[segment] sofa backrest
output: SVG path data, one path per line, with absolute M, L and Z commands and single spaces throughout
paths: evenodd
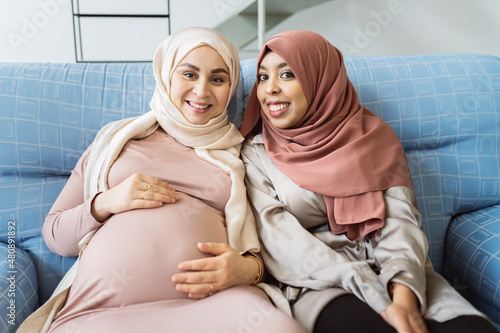
M 405 149 L 417 197 L 418 206 L 423 218 L 423 227 L 429 239 L 430 257 L 435 268 L 440 272 L 443 262 L 446 232 L 450 221 L 455 215 L 498 204 L 500 200 L 499 136 L 500 132 L 500 59 L 490 56 L 464 54 L 460 55 L 426 55 L 354 58 L 346 60 L 346 66 L 359 95 L 361 103 L 387 121 L 399 137 Z
M 418 199 L 419 208 L 423 215 L 423 227 L 430 240 L 430 256 L 437 270 L 441 267 L 446 229 L 451 218 L 459 213 L 497 204 L 499 200 L 499 178 L 500 170 L 498 156 L 499 133 L 496 113 L 500 108 L 500 58 L 477 55 L 419 55 L 384 57 L 354 57 L 345 59 L 348 74 L 356 89 L 361 103 L 386 120 L 396 132 L 405 147 Z M 41 303 L 48 298 L 62 276 L 73 264 L 75 258 L 64 258 L 54 254 L 47 248 L 41 236 L 41 227 L 47 214 L 65 183 L 81 154 L 93 140 L 98 130 L 106 123 L 147 112 L 155 84 L 151 63 L 88 63 L 72 64 L 0 63 L 0 242 L 8 243 L 7 224 L 9 220 L 16 221 L 15 245 L 31 254 L 37 268 Z M 255 79 L 256 59 L 242 61 L 240 84 L 230 106 L 230 120 L 239 125 Z
M 81 155 L 93 140 L 97 132 L 104 124 L 121 118 L 139 115 L 146 111 L 155 86 L 150 63 L 126 64 L 77 64 L 1 63 L 0 68 L 0 221 L 2 225 L 0 232 L 0 241 L 6 243 L 7 234 L 4 225 L 10 220 L 16 221 L 16 246 L 29 252 L 34 260 L 37 270 L 41 303 L 48 298 L 62 276 L 73 264 L 75 258 L 66 258 L 53 254 L 46 246 L 41 236 L 41 227 L 47 214 Z

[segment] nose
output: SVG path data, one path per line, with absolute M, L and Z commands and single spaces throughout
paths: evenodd
M 278 94 L 280 91 L 279 81 L 278 79 L 273 77 L 269 77 L 266 83 L 266 93 L 271 95 L 274 94 Z
M 193 89 L 193 93 L 195 94 L 199 97 L 207 97 L 209 94 L 209 88 L 208 83 L 203 80 L 198 80 L 194 85 Z

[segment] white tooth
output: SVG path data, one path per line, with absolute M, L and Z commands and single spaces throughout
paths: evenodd
M 281 110 L 287 107 L 289 105 L 287 104 L 281 104 L 277 105 L 269 105 L 269 109 L 274 112 Z
M 191 103 L 194 107 L 200 109 L 204 109 L 208 108 L 208 105 L 200 105 L 195 103 Z
M 196 108 L 204 109 L 208 108 L 208 105 L 199 105 L 193 102 L 189 102 L 189 104 Z

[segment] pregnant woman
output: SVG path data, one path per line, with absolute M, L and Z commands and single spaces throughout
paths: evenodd
M 159 47 L 154 57 L 153 66 L 157 86 L 150 105 L 152 110 L 145 115 L 108 124 L 98 134 L 93 144 L 82 156 L 63 190 L 48 215 L 43 228 L 44 239 L 51 250 L 66 257 L 79 255 L 79 259 L 57 288 L 52 298 L 26 321 L 19 331 L 66 332 L 234 332 L 251 328 L 261 332 L 302 332 L 300 326 L 273 306 L 261 289 L 252 286 L 258 283 L 263 274 L 253 215 L 247 202 L 244 181 L 244 166 L 238 156 L 243 138 L 234 125 L 229 122 L 226 108 L 238 84 L 239 72 L 239 59 L 233 44 L 217 32 L 203 28 L 189 28 L 170 36 Z

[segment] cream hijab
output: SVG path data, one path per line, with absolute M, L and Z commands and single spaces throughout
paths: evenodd
M 230 94 L 226 107 L 235 91 L 239 80 L 239 60 L 237 52 L 233 44 L 218 32 L 205 28 L 188 28 L 172 35 L 161 43 L 154 56 L 153 65 L 156 87 L 151 103 L 151 111 L 139 117 L 125 119 L 108 124 L 99 131 L 93 143 L 86 170 L 84 182 L 84 196 L 86 200 L 109 188 L 107 181 L 110 168 L 128 141 L 132 139 L 140 139 L 149 136 L 161 126 L 167 133 L 186 146 L 194 148 L 199 157 L 219 167 L 229 174 L 232 182 L 230 198 L 225 207 L 225 214 L 229 245 L 241 253 L 248 251 L 259 251 L 259 244 L 253 215 L 247 199 L 244 178 L 245 167 L 239 158 L 239 154 L 243 138 L 235 126 L 228 119 L 227 110 L 204 125 L 194 125 L 188 122 L 171 101 L 169 93 L 173 70 L 190 51 L 200 46 L 207 45 L 217 50 L 230 71 Z M 69 289 L 76 275 L 79 260 L 77 260 L 61 281 L 49 300 L 26 320 L 19 328 L 17 332 L 47 332 L 59 309 L 63 306 Z M 96 229 L 85 236 L 79 243 L 80 251 L 83 251 L 96 231 Z M 277 291 L 269 290 L 278 296 Z
M 229 245 L 241 253 L 248 251 L 259 251 L 259 245 L 252 212 L 247 200 L 244 179 L 245 168 L 239 157 L 241 145 L 243 138 L 233 123 L 229 123 L 227 109 L 204 125 L 196 125 L 188 122 L 172 101 L 169 95 L 172 75 L 176 67 L 191 50 L 204 45 L 210 46 L 218 52 L 229 69 L 230 79 L 230 94 L 226 107 L 237 88 L 239 77 L 239 58 L 235 46 L 221 34 L 214 30 L 206 28 L 187 28 L 170 36 L 160 44 L 154 56 L 153 67 L 156 83 L 155 91 L 150 104 L 152 110 L 144 115 L 111 123 L 105 126 L 96 136 L 88 162 L 84 183 L 85 200 L 109 188 L 107 182 L 109 170 L 127 142 L 132 139 L 144 138 L 151 134 L 160 126 L 170 135 L 183 144 L 194 149 L 199 157 L 219 167 L 229 174 L 232 182 L 231 195 L 225 209 Z M 93 235 L 89 234 L 80 243 L 82 250 Z

